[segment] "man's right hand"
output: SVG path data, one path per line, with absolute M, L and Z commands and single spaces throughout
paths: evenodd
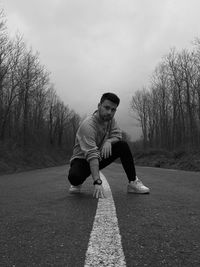
M 105 198 L 104 190 L 102 184 L 100 185 L 96 184 L 95 186 L 94 184 L 94 188 L 93 197 L 96 198 Z

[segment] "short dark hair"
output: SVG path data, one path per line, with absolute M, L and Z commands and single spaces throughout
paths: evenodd
M 119 105 L 120 101 L 119 97 L 115 94 L 113 93 L 107 92 L 109 93 L 104 93 L 101 98 L 100 100 L 100 104 L 101 104 L 106 100 L 108 100 L 116 104 L 117 104 L 117 106 Z

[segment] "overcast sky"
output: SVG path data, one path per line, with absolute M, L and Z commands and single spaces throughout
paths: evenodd
M 200 0 L 194 0 L 1 0 L 1 6 L 4 10 L 7 18 L 7 25 L 11 36 L 15 35 L 17 31 L 22 34 L 27 45 L 39 52 L 41 62 L 51 73 L 51 80 L 54 84 L 57 94 L 64 102 L 81 115 L 91 114 L 96 108 L 102 93 L 109 91 L 116 93 L 122 99 L 116 115 L 119 125 L 134 139 L 140 137 L 140 130 L 136 127 L 133 119 L 130 115 L 130 101 L 135 90 L 148 86 L 150 77 L 163 56 L 169 52 L 170 48 L 175 47 L 179 50 L 192 47 L 191 43 L 196 37 L 200 37 Z

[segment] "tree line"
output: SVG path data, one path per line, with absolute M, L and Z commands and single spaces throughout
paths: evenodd
M 181 149 L 185 150 L 198 148 L 200 144 L 200 39 L 196 38 L 191 49 L 184 49 L 178 52 L 176 48 L 170 49 L 168 54 L 162 58 L 161 62 L 157 65 L 153 74 L 150 80 L 149 86 L 136 91 L 133 96 L 130 104 L 133 111 L 136 112 L 142 131 L 143 144 L 145 148 L 152 147 L 152 148 L 172 150 Z
M 74 135 L 80 121 L 80 116 L 60 99 L 57 95 L 54 86 L 50 80 L 50 74 L 45 67 L 40 63 L 39 54 L 28 48 L 20 35 L 16 34 L 13 38 L 10 38 L 7 32 L 5 16 L 2 9 L 0 12 L 0 142 L 12 141 L 24 147 L 32 146 L 43 147 L 53 146 L 58 147 L 71 151 L 74 141 Z

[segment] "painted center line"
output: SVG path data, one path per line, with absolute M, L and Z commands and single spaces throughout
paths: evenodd
M 126 266 L 124 253 L 122 248 L 120 232 L 119 233 L 118 223 L 115 206 L 110 187 L 106 179 L 102 173 L 100 173 L 101 178 L 103 182 L 104 191 L 107 198 L 104 199 L 99 199 L 97 209 L 91 234 L 86 255 L 85 263 L 84 267 L 105 266 L 125 267 Z

